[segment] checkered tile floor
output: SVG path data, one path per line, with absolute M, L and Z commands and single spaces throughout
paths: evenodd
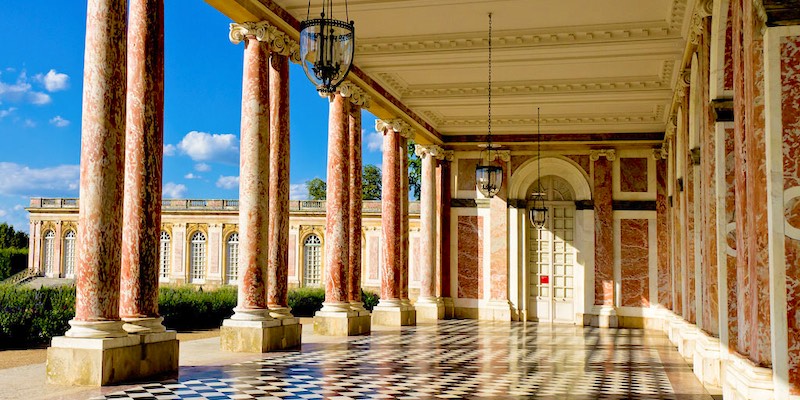
M 530 323 L 496 324 L 471 320 L 454 320 L 431 326 L 407 327 L 395 332 L 374 332 L 371 336 L 352 338 L 341 343 L 305 345 L 302 351 L 265 354 L 265 358 L 259 361 L 236 364 L 200 373 L 182 370 L 180 380 L 149 384 L 97 398 L 102 399 L 392 399 L 452 398 L 658 399 L 711 398 L 701 393 L 687 397 L 675 393 L 668 377 L 669 369 L 688 368 L 685 364 L 663 364 L 658 351 L 673 351 L 664 338 L 655 341 L 644 336 L 644 331 L 638 330 L 541 325 Z

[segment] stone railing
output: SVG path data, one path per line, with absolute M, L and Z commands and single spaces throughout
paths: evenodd
M 162 199 L 162 211 L 179 211 L 183 210 L 196 211 L 238 211 L 239 205 L 239 199 Z M 75 198 L 36 198 L 30 200 L 30 209 L 77 209 L 79 201 Z M 322 213 L 326 212 L 326 202 L 322 200 L 289 200 L 289 212 Z M 363 213 L 370 214 L 381 214 L 381 200 L 363 200 Z M 409 203 L 409 214 L 419 214 L 419 202 L 414 201 Z
M 27 269 L 27 268 L 13 275 L 2 282 L 2 284 L 9 285 L 17 285 L 23 283 L 29 279 L 35 277 L 42 275 L 31 269 Z

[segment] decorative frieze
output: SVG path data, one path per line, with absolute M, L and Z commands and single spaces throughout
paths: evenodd
M 616 158 L 616 153 L 614 149 L 603 149 L 599 150 L 592 150 L 589 155 L 591 161 L 597 161 L 601 157 L 605 157 L 609 161 L 614 161 Z

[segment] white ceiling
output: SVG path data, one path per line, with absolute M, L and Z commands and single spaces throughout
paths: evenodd
M 631 133 L 664 131 L 678 64 L 685 48 L 686 0 L 348 0 L 349 19 L 356 21 L 356 65 L 445 137 L 486 133 L 488 105 L 488 12 L 493 12 L 493 62 L 492 133 L 512 135 L 536 133 L 535 107 L 541 107 L 543 134 L 564 133 Z M 300 21 L 306 19 L 308 0 L 253 0 L 278 5 Z M 335 18 L 344 19 L 343 1 L 336 1 Z M 317 17 L 321 0 L 311 0 L 311 17 Z

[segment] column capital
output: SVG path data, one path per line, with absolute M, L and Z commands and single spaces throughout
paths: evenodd
M 616 153 L 614 149 L 603 149 L 599 150 L 594 150 L 590 152 L 590 161 L 597 161 L 601 157 L 605 157 L 609 161 L 614 161 L 616 158 Z
M 444 151 L 440 146 L 436 145 L 425 145 L 415 144 L 415 154 L 422 158 L 429 156 L 433 157 L 435 159 L 440 160 L 445 157 Z
M 454 151 L 452 150 L 443 150 L 442 153 L 442 157 L 439 161 L 446 162 L 452 162 L 454 158 Z
M 274 26 L 265 21 L 254 22 L 232 23 L 230 25 L 229 39 L 234 44 L 238 44 L 244 40 L 247 36 L 253 36 L 259 41 L 268 43 L 271 53 L 289 57 L 292 62 L 296 63 L 300 63 L 300 53 L 299 44 L 285 33 Z
M 668 157 L 668 149 L 666 145 L 666 144 L 660 147 L 652 149 L 652 154 L 654 159 L 658 161 L 659 160 L 667 159 Z
M 339 85 L 338 90 L 339 94 L 343 97 L 348 98 L 351 103 L 358 106 L 366 108 L 370 107 L 371 100 L 371 96 L 368 95 L 365 90 L 361 88 L 352 82 L 348 80 Z
M 409 124 L 400 118 L 388 120 L 377 119 L 375 124 L 376 130 L 380 132 L 384 132 L 389 129 L 392 129 L 393 131 L 398 133 L 405 138 L 410 138 L 414 131 Z
M 665 132 L 665 140 L 669 139 L 674 136 L 677 130 L 677 117 L 678 116 L 674 115 L 669 118 Z

